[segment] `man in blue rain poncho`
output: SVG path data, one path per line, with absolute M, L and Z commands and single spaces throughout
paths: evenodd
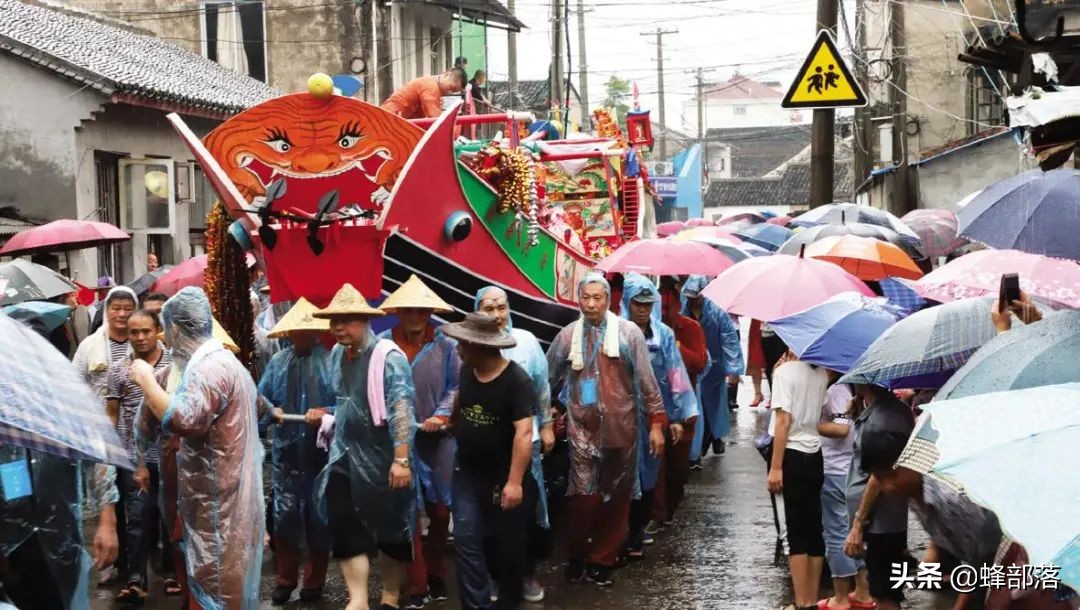
M 684 426 L 698 415 L 697 402 L 673 330 L 661 321 L 660 298 L 658 290 L 650 280 L 636 273 L 628 273 L 625 278 L 622 299 L 621 315 L 638 325 L 645 337 L 653 372 L 663 400 L 666 414 L 670 424 L 665 448 L 683 442 Z M 644 556 L 643 546 L 647 538 L 643 533 L 651 512 L 654 495 L 667 493 L 666 482 L 663 477 L 664 455 L 654 456 L 647 451 L 648 440 L 644 409 L 640 409 L 641 425 L 639 435 L 638 468 L 640 495 L 631 505 L 630 523 L 627 553 L 630 558 L 640 558 Z
M 691 275 L 683 286 L 683 314 L 697 321 L 702 327 L 705 333 L 709 356 L 709 365 L 698 381 L 697 393 L 700 398 L 702 415 L 697 424 L 690 459 L 696 462 L 705 454 L 710 446 L 715 454 L 722 454 L 724 450 L 724 437 L 729 433 L 728 388 L 728 377 L 742 375 L 744 365 L 738 329 L 728 314 L 714 303 L 700 295 L 709 280 L 702 275 Z
M 418 427 L 415 439 L 417 461 L 414 467 L 423 508 L 429 520 L 428 533 L 424 541 L 421 536 L 414 536 L 413 561 L 409 566 L 407 576 L 407 596 L 403 604 L 404 610 L 412 610 L 424 607 L 425 598 L 435 601 L 448 600 L 445 560 L 450 521 L 451 490 L 454 468 L 455 440 L 446 433 L 458 390 L 458 380 L 461 364 L 455 341 L 442 334 L 431 320 L 433 313 L 448 313 L 453 309 L 416 276 L 412 276 L 386 299 L 379 309 L 397 315 L 399 323 L 379 336 L 394 342 L 410 362 L 415 393 L 415 415 Z
M 413 376 L 407 358 L 392 341 L 374 339 L 370 327 L 370 318 L 385 314 L 369 305 L 357 289 L 345 283 L 326 308 L 319 311 L 315 316 L 329 319 L 331 331 L 337 343 L 331 354 L 331 372 L 337 395 L 329 462 L 317 482 L 317 497 L 330 529 L 333 555 L 338 558 L 350 598 L 347 610 L 367 610 L 370 559 L 381 554 L 382 607 L 398 608 L 406 565 L 413 560 L 413 531 L 416 521 L 417 498 L 412 473 L 412 448 L 415 429 Z
M 241 362 L 218 341 L 212 338 L 212 319 L 209 301 L 201 289 L 187 286 L 166 302 L 161 313 L 167 343 L 172 349 L 173 364 L 182 375 L 175 393 L 170 396 L 158 383 L 152 365 L 141 359 L 131 364 L 131 379 L 143 389 L 145 405 L 160 421 L 163 429 L 181 438 L 177 459 L 179 510 L 183 531 L 184 551 L 191 595 L 205 610 L 253 610 L 257 608 L 265 522 L 261 471 L 263 450 L 259 441 L 255 384 Z
M 530 469 L 539 490 L 537 504 L 535 525 L 529 530 L 526 575 L 523 591 L 525 601 L 535 603 L 544 600 L 545 590 L 534 576 L 537 563 L 546 557 L 550 550 L 550 526 L 548 518 L 548 502 L 544 482 L 543 464 L 541 460 L 541 453 L 549 453 L 555 445 L 554 425 L 551 410 L 551 399 L 546 356 L 539 342 L 532 333 L 513 327 L 507 292 L 496 286 L 488 286 L 477 292 L 474 302 L 475 311 L 494 317 L 500 324 L 501 328 L 508 331 L 516 340 L 516 346 L 502 350 L 503 356 L 521 366 L 529 376 L 538 398 L 534 422 L 532 457 Z
M 302 296 L 268 334 L 271 339 L 285 339 L 283 348 L 269 360 L 259 384 L 259 393 L 273 406 L 264 417 L 264 423 L 279 422 L 273 429 L 271 481 L 272 493 L 272 534 L 276 564 L 276 582 L 270 598 L 276 604 L 285 604 L 297 586 L 302 549 L 307 551 L 300 596 L 301 601 L 312 601 L 321 597 L 329 560 L 330 540 L 325 524 L 318 518 L 313 505 L 314 480 L 327 463 L 327 453 L 316 446 L 322 416 L 332 411 L 335 399 L 329 365 L 329 351 L 318 343 L 320 336 L 328 332 L 330 324 L 312 316 L 318 309 Z M 306 416 L 306 422 L 281 422 L 285 414 Z

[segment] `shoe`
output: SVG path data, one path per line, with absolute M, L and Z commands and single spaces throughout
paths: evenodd
M 654 544 L 655 540 L 654 535 L 647 532 L 643 532 L 641 542 L 641 544 L 646 546 Z
M 725 442 L 721 439 L 717 439 L 712 441 L 712 450 L 715 455 L 723 455 L 725 452 Z
M 564 574 L 568 582 L 573 583 L 579 583 L 586 577 L 584 560 L 574 559 L 570 559 L 565 569 Z
M 417 595 L 407 595 L 404 599 L 402 606 L 403 610 L 420 610 L 424 608 L 427 600 L 425 596 Z
M 659 522 L 655 520 L 650 520 L 643 530 L 643 534 L 654 536 L 659 533 L 663 530 L 663 525 Z
M 494 603 L 498 601 L 499 597 L 499 588 L 497 583 L 493 579 L 490 583 L 490 592 L 489 597 L 491 602 Z
M 117 583 L 120 578 L 119 570 L 114 566 L 110 566 L 100 571 L 97 584 L 99 588 L 109 587 Z
M 670 519 L 665 519 L 662 523 L 665 528 L 672 526 L 673 526 L 674 522 L 673 519 L 668 518 Z
M 299 595 L 299 600 L 306 602 L 312 602 L 320 600 L 323 594 L 323 589 L 321 588 L 301 588 Z
M 163 589 L 165 597 L 175 597 L 183 594 L 183 590 L 177 580 L 173 578 L 165 578 L 163 582 Z
M 645 542 L 643 540 L 641 544 L 633 545 L 628 545 L 625 551 L 625 555 L 628 560 L 640 560 L 645 557 L 644 546 Z
M 691 461 L 689 469 L 692 471 L 703 471 L 704 468 L 700 459 Z
M 143 606 L 147 597 L 147 593 L 138 582 L 130 583 L 118 592 L 117 597 L 117 601 L 123 604 L 131 606 Z
M 286 585 L 280 585 L 274 587 L 271 593 L 271 600 L 274 605 L 285 605 L 289 600 L 295 587 Z
M 586 574 L 588 580 L 600 587 L 609 587 L 614 584 L 613 569 L 603 566 L 594 565 L 588 567 Z
M 849 604 L 851 608 L 862 610 L 876 610 L 877 606 L 873 600 L 866 602 L 859 601 L 856 597 L 854 592 L 849 593 Z
M 545 597 L 545 590 L 535 578 L 526 578 L 523 582 L 523 598 L 526 602 L 535 603 L 542 602 Z
M 428 580 L 429 589 L 428 596 L 429 601 L 445 601 L 449 599 L 447 587 L 445 583 L 441 578 L 432 576 Z

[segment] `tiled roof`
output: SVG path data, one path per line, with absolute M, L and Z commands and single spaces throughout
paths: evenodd
M 802 206 L 808 202 L 810 190 L 810 165 L 806 163 L 795 163 L 787 166 L 779 176 L 766 178 L 738 178 L 714 180 L 709 183 L 704 202 L 705 207 L 740 206 L 758 205 L 763 206 Z M 854 196 L 853 164 L 849 161 L 837 161 L 834 165 L 834 201 L 850 201 Z
M 249 76 L 236 73 L 218 64 L 163 40 L 61 12 L 12 0 L 0 0 L 0 52 L 23 58 L 109 95 L 124 94 L 151 101 L 164 102 L 213 113 L 232 114 L 283 93 Z
M 518 100 L 516 105 L 510 104 L 510 87 L 508 81 L 489 81 L 488 85 L 491 92 L 491 99 L 495 105 L 504 108 L 512 107 L 529 109 L 550 107 L 550 80 L 544 80 L 519 80 L 517 96 Z M 570 92 L 572 100 L 577 101 L 579 97 L 575 87 L 570 82 Z
M 733 177 L 760 177 L 775 169 L 810 144 L 811 125 L 792 125 L 784 126 L 709 129 L 706 134 L 706 141 L 710 143 L 722 143 L 731 147 L 731 169 Z
M 439 6 L 463 16 L 467 19 L 489 26 L 495 26 L 511 31 L 518 32 L 527 26 L 519 20 L 498 0 L 406 0 L 413 2 L 419 2 Z
M 728 82 L 714 84 L 707 87 L 704 94 L 707 99 L 770 99 L 783 97 L 783 93 L 778 89 L 767 84 L 756 81 L 741 75 L 734 75 Z

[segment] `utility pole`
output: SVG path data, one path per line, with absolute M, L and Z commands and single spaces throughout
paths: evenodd
M 508 52 L 508 73 L 510 97 L 510 109 L 516 109 L 516 103 L 518 95 L 517 47 L 517 33 L 511 29 L 508 32 L 507 42 Z M 516 17 L 516 0 L 508 0 L 507 5 L 510 15 Z
M 704 92 L 704 80 L 703 75 L 704 69 L 699 67 L 695 70 L 696 78 L 696 92 L 697 114 L 697 139 L 700 144 L 704 139 Z
M 577 0 L 578 42 L 579 51 L 578 56 L 578 63 L 581 112 L 581 125 L 583 129 L 588 125 L 588 119 L 590 111 L 586 55 L 586 38 L 585 15 L 584 0 Z
M 863 184 L 870 175 L 874 162 L 871 149 L 871 111 L 866 107 L 856 107 L 854 117 L 854 181 L 856 189 Z M 855 9 L 855 77 L 858 83 L 868 90 L 868 80 L 865 17 L 865 0 L 856 0 Z
M 640 34 L 644 36 L 656 36 L 659 109 L 658 121 L 660 126 L 659 143 L 659 156 L 662 160 L 667 158 L 667 142 L 665 98 L 663 58 L 663 36 L 678 33 L 678 29 L 664 30 L 658 27 L 654 32 L 644 32 Z
M 564 16 L 563 0 L 552 0 L 553 23 L 552 32 L 552 61 L 550 75 L 551 79 L 550 92 L 550 104 L 553 108 L 556 104 L 561 106 L 564 98 L 564 86 L 565 82 L 564 71 L 565 63 L 563 53 L 565 45 L 563 31 L 564 23 L 563 14 Z
M 897 215 L 902 215 L 915 207 L 909 192 L 907 126 L 906 67 L 905 15 L 903 4 L 900 2 L 890 3 L 890 18 L 889 29 L 891 48 L 892 85 L 889 90 L 890 108 L 892 115 L 893 147 L 892 156 L 896 169 L 894 173 L 892 195 L 892 212 Z
M 834 194 L 834 129 L 835 111 L 831 109 L 814 109 L 813 114 L 811 140 L 811 182 L 809 207 L 814 208 L 832 202 Z M 827 28 L 835 37 L 838 15 L 838 0 L 817 0 L 817 9 L 816 32 Z

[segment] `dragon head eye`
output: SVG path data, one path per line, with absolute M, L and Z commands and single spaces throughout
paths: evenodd
M 266 142 L 272 149 L 279 153 L 285 153 L 291 150 L 291 144 L 286 140 L 282 138 L 275 138 Z
M 361 139 L 360 136 L 354 135 L 343 135 L 338 141 L 339 146 L 344 149 L 349 149 L 355 146 L 359 141 Z

